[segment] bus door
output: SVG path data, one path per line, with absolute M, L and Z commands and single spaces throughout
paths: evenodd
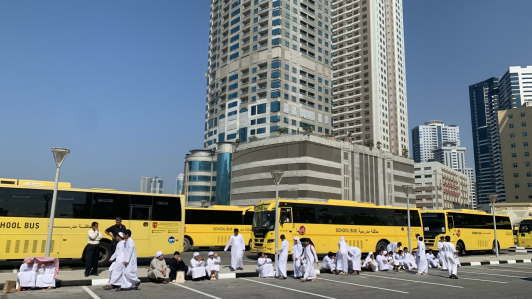
M 284 234 L 286 239 L 289 243 L 289 252 L 291 252 L 291 249 L 293 241 L 293 234 L 295 230 L 293 222 L 292 208 L 290 207 L 282 207 L 280 208 L 279 229 L 279 233 L 280 235 Z
M 150 255 L 149 246 L 149 233 L 152 228 L 153 224 L 151 223 L 152 207 L 147 205 L 130 205 L 130 223 L 128 228 L 132 231 L 132 238 L 135 240 L 137 251 L 141 250 L 143 252 L 137 252 L 137 255 L 142 256 Z
M 532 247 L 532 231 L 531 233 L 532 227 L 532 223 L 521 223 L 519 227 L 519 238 L 518 246 L 523 247 Z
M 455 242 L 457 239 L 456 233 L 455 229 L 453 216 L 447 216 L 448 236 L 449 235 L 451 239 L 451 242 Z M 450 234 L 452 231 L 452 235 Z

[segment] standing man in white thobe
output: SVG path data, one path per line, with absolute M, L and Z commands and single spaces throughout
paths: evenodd
M 355 274 L 358 275 L 361 270 L 361 250 L 357 247 L 350 246 L 348 247 L 349 263 L 349 270 L 353 270 L 351 274 Z
M 339 250 L 336 257 L 337 263 L 336 269 L 337 271 L 340 275 L 344 275 L 348 273 L 348 262 L 349 258 L 348 253 L 348 245 L 345 241 L 345 237 L 341 237 L 339 242 L 338 244 Z
M 428 275 L 428 263 L 425 251 L 426 250 L 425 245 L 423 241 L 423 237 L 419 236 L 421 235 L 416 235 L 418 240 L 417 247 L 417 253 L 418 263 L 417 261 L 418 269 L 418 273 L 415 274 L 417 275 Z
M 243 270 L 243 254 L 245 250 L 245 244 L 243 236 L 239 234 L 239 230 L 235 228 L 234 231 L 234 235 L 231 236 L 224 250 L 226 252 L 231 244 L 231 271 L 239 270 Z
M 387 252 L 389 252 L 396 253 L 394 252 L 398 249 L 402 249 L 402 243 L 400 242 L 392 242 L 387 245 Z
M 113 262 L 109 268 L 109 281 L 107 286 L 103 287 L 103 289 L 108 290 L 112 289 L 114 285 L 115 286 L 120 286 L 122 278 L 124 266 L 123 261 L 124 263 L 125 246 L 124 248 L 125 243 L 124 238 L 124 233 L 119 232 L 116 238 L 117 243 L 115 251 L 108 262 Z
M 117 292 L 123 289 L 129 289 L 134 288 L 138 290 L 140 285 L 140 281 L 137 275 L 137 255 L 136 250 L 135 243 L 131 237 L 131 230 L 127 229 L 125 235 L 124 233 L 125 243 L 124 259 L 123 264 L 124 266 L 122 278 L 121 287 L 117 288 Z
M 46 288 L 46 290 L 53 290 L 51 289 L 55 287 L 55 266 L 54 262 L 48 261 L 50 262 L 43 263 L 38 270 L 39 274 L 37 277 L 36 287 L 41 288 Z
M 289 244 L 285 237 L 284 233 L 280 238 L 282 240 L 281 247 L 277 252 L 279 254 L 277 266 L 276 273 L 279 279 L 286 279 L 287 277 L 287 270 L 286 270 L 288 254 L 288 250 Z
M 299 278 L 303 276 L 304 274 L 302 270 L 301 255 L 302 257 L 303 252 L 303 248 L 301 243 L 299 237 L 295 236 L 294 239 L 294 244 L 292 247 L 292 256 L 294 271 L 294 278 Z
M 458 279 L 457 274 L 457 264 L 455 258 L 456 249 L 454 245 L 450 241 L 450 236 L 445 236 L 445 242 L 443 245 L 442 250 L 444 253 L 445 258 L 446 262 L 448 268 L 449 278 L 454 279 Z
M 447 270 L 447 267 L 445 261 L 445 257 L 442 251 L 443 245 L 443 244 L 445 241 L 444 236 L 442 236 L 441 235 L 440 240 L 437 245 L 438 253 L 438 259 L 441 266 L 442 270 Z
M 305 273 L 303 278 L 301 278 L 301 281 L 305 281 L 309 280 L 313 281 L 317 281 L 316 275 L 314 267 L 314 263 L 318 263 L 318 261 L 316 251 L 314 247 L 310 238 L 305 238 L 306 247 L 305 247 L 304 251 L 304 255 L 303 259 L 305 264 Z
M 18 283 L 21 288 L 21 289 L 28 288 L 35 288 L 36 282 L 36 273 L 38 266 L 38 265 L 34 258 L 33 260 L 27 259 L 21 266 L 19 270 L 19 273 L 17 273 L 17 277 Z

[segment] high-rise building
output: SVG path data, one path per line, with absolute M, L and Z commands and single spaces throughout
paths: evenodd
M 506 196 L 506 202 L 511 203 L 528 203 L 532 202 L 532 157 L 530 154 L 532 146 L 532 106 L 527 107 L 528 103 L 518 108 L 498 111 L 498 115 L 501 145 L 502 167 L 504 175 L 504 179 Z
M 455 170 L 465 173 L 464 170 L 466 168 L 466 164 L 465 153 L 468 150 L 464 147 L 459 147 L 456 142 L 444 142 L 443 145 L 433 150 L 434 157 L 431 161 L 436 161 L 441 163 Z
M 178 194 L 183 194 L 184 179 L 184 175 L 185 174 L 181 173 L 177 176 L 176 181 L 176 190 L 175 194 L 180 195 Z
M 204 149 L 215 150 L 217 142 L 230 141 L 246 141 L 251 137 L 263 138 L 276 133 L 276 129 L 283 128 L 289 133 L 296 133 L 304 128 L 312 128 L 316 134 L 331 134 L 332 86 L 332 18 L 331 1 L 323 0 L 288 1 L 240 0 L 235 1 L 223 0 L 211 0 L 209 49 L 208 56 Z
M 159 194 L 163 193 L 163 181 L 161 177 L 155 176 L 155 177 L 152 182 L 151 193 L 159 193 Z
M 409 148 L 406 85 L 403 18 L 402 9 L 402 0 L 335 0 L 333 4 L 333 35 L 334 63 L 333 70 L 334 78 L 333 115 L 335 136 L 351 135 L 355 142 L 361 142 L 372 140 L 374 144 L 380 144 L 382 149 L 400 155 Z
M 473 138 L 476 179 L 476 189 L 477 205 L 479 209 L 485 210 L 489 210 L 489 200 L 488 195 L 495 194 L 499 196 L 497 202 L 505 202 L 504 181 L 503 177 L 497 112 L 502 109 L 509 109 L 512 107 L 501 107 L 499 103 L 499 79 L 493 77 L 484 81 L 469 86 L 469 92 Z
M 455 125 L 445 126 L 443 122 L 439 120 L 425 122 L 425 123 L 412 129 L 412 135 L 413 155 L 415 163 L 426 162 L 434 159 L 434 155 L 433 151 L 438 147 L 442 147 L 445 142 L 454 142 L 458 147 L 460 143 L 459 127 Z
M 141 177 L 140 184 L 140 192 L 149 193 L 151 193 L 153 178 L 149 177 Z
M 508 68 L 508 71 L 499 79 L 499 102 L 501 106 L 504 109 L 514 108 L 523 106 L 527 102 L 532 102 L 532 66 L 523 67 L 513 66 Z
M 477 208 L 476 191 L 475 172 L 473 168 L 464 168 L 466 169 L 462 172 L 465 174 L 469 177 L 470 183 L 470 209 L 476 210 Z

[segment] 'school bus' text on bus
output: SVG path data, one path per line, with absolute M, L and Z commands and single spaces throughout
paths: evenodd
M 99 265 L 107 264 L 110 257 L 110 237 L 103 232 L 114 223 L 117 217 L 122 217 L 122 224 L 132 231 L 132 236 L 136 244 L 138 257 L 150 257 L 160 250 L 167 253 L 183 250 L 184 212 L 184 196 L 128 192 L 105 189 L 71 189 L 68 183 L 67 188 L 60 188 L 58 192 L 50 256 L 58 258 L 83 258 L 87 239 L 87 233 L 94 221 L 99 223 L 99 229 L 103 237 L 100 243 Z M 19 185 L 21 181 L 0 179 L 0 259 L 23 259 L 29 256 L 44 256 L 46 245 L 53 191 L 53 183 L 47 182 Z
M 433 210 L 421 212 L 423 222 L 425 243 L 429 249 L 437 250 L 437 244 L 442 236 L 449 236 L 460 255 L 464 255 L 466 251 L 479 250 L 485 250 L 494 251 L 495 247 L 495 243 L 493 219 L 493 215 L 482 211 L 468 210 Z M 497 236 L 499 244 L 499 249 L 506 249 L 514 245 L 512 226 L 509 216 L 505 215 L 496 215 L 497 231 Z
M 350 201 L 336 200 L 330 200 L 326 202 L 318 202 L 295 200 L 279 200 L 280 215 L 279 235 L 284 234 L 291 243 L 294 236 L 302 238 L 311 238 L 318 254 L 324 254 L 337 251 L 340 237 L 344 237 L 349 246 L 356 246 L 363 252 L 371 252 L 381 249 L 385 250 L 387 245 L 392 242 L 402 242 L 404 246 L 408 246 L 407 208 L 388 207 Z M 252 231 L 252 252 L 264 252 L 270 254 L 274 254 L 275 234 L 274 226 L 275 222 L 275 201 L 259 202 L 255 207 Z M 410 212 L 412 247 L 416 244 L 415 234 L 422 234 L 421 219 L 418 209 L 412 208 Z
M 218 206 L 216 205 L 209 208 L 197 208 L 189 207 L 185 208 L 186 220 L 186 229 L 184 239 L 184 251 L 188 251 L 195 247 L 214 247 L 225 246 L 230 238 L 234 233 L 234 228 L 238 229 L 240 233 L 243 237 L 247 245 L 249 245 L 251 233 L 251 225 L 253 217 L 253 206 L 247 207 L 225 206 Z

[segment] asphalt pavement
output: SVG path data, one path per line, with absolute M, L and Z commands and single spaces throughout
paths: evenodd
M 230 279 L 215 281 L 186 282 L 185 284 L 164 284 L 142 283 L 140 290 L 123 291 L 119 292 L 103 290 L 101 286 L 68 287 L 55 289 L 50 291 L 28 291 L 0 295 L 0 298 L 49 298 L 60 299 L 64 298 L 89 299 L 107 298 L 120 299 L 150 298 L 155 296 L 165 298 L 175 297 L 184 298 L 232 298 L 236 296 L 244 298 L 276 298 L 292 296 L 304 296 L 308 298 L 352 298 L 356 296 L 379 299 L 398 298 L 421 298 L 425 297 L 436 298 L 528 298 L 532 289 L 532 263 L 517 263 L 515 264 L 492 265 L 469 267 L 462 267 L 458 269 L 458 280 L 448 278 L 447 272 L 435 269 L 429 269 L 429 275 L 418 276 L 413 272 L 408 271 L 400 272 L 364 272 L 360 275 L 343 276 L 327 274 L 318 275 L 318 282 L 304 282 L 294 279 L 283 280 L 259 278 L 255 277 Z

